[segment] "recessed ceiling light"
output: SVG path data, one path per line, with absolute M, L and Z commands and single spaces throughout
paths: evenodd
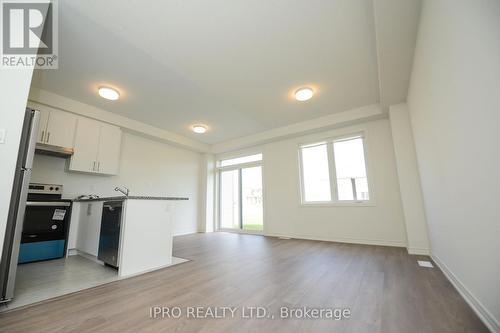
M 98 90 L 99 95 L 103 98 L 110 100 L 118 100 L 120 95 L 119 94 L 117 90 L 107 87 L 100 87 Z
M 198 134 L 202 134 L 206 132 L 207 131 L 207 127 L 203 125 L 194 125 L 192 128 L 193 132 L 197 133 Z
M 306 101 L 312 98 L 312 97 L 314 93 L 312 89 L 308 87 L 304 87 L 306 88 L 301 88 L 296 91 L 295 94 L 295 99 L 298 101 Z

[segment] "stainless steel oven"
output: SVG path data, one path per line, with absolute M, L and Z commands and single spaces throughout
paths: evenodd
M 68 231 L 71 212 L 71 200 L 65 200 L 61 199 L 62 189 L 62 185 L 48 184 L 40 184 L 30 183 L 28 191 L 28 201 L 27 199 L 19 253 L 19 263 L 23 263 L 60 258 L 64 257 L 66 252 Z

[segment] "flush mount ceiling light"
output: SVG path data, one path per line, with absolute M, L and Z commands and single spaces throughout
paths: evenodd
M 118 100 L 120 96 L 117 90 L 107 87 L 99 87 L 98 92 L 101 97 L 110 100 Z
M 203 125 L 194 125 L 192 128 L 193 132 L 197 133 L 198 134 L 202 134 L 206 132 L 207 131 L 207 127 Z
M 308 87 L 298 89 L 295 93 L 295 99 L 298 101 L 306 101 L 310 99 L 311 99 L 314 94 L 313 90 L 312 89 Z

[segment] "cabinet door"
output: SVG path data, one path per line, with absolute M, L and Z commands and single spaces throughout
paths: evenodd
M 69 170 L 87 172 L 97 172 L 97 156 L 99 141 L 100 123 L 96 121 L 82 117 L 78 117 L 74 143 L 74 153 L 71 158 L 69 168 Z
M 97 161 L 98 161 L 98 172 L 104 174 L 114 175 L 118 174 L 120 157 L 121 142 L 121 138 L 122 132 L 120 128 L 112 125 L 102 124 L 100 130 L 100 137 Z
M 45 141 L 47 130 L 47 125 L 49 117 L 49 111 L 41 110 L 39 110 L 40 114 L 40 121 L 38 130 L 37 143 L 45 143 Z
M 70 113 L 56 110 L 51 110 L 48 121 L 46 138 L 45 142 L 51 145 L 63 147 L 73 147 L 73 143 L 77 118 L 76 116 Z
M 97 257 L 99 244 L 101 220 L 102 216 L 103 201 L 99 202 L 87 202 L 89 203 L 82 202 L 80 209 L 80 219 L 78 223 L 78 231 L 76 247 L 78 250 Z

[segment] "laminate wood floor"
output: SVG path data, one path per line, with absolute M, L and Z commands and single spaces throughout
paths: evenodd
M 415 261 L 426 257 L 407 255 L 406 249 L 300 240 L 284 240 L 259 236 L 219 233 L 178 236 L 174 241 L 174 255 L 193 260 L 182 264 L 128 279 L 114 282 L 42 303 L 0 314 L 0 332 L 7 332 L 381 332 L 385 333 L 436 332 L 488 332 L 485 327 L 439 270 L 419 267 Z M 236 317 L 221 319 L 192 319 L 183 314 L 179 319 L 150 318 L 151 306 L 180 307 L 184 312 L 189 307 L 237 307 Z M 342 320 L 279 319 L 280 307 L 295 308 L 350 308 L 351 318 Z M 247 319 L 240 316 L 245 307 L 260 306 L 265 308 L 268 315 L 275 314 L 275 319 Z

